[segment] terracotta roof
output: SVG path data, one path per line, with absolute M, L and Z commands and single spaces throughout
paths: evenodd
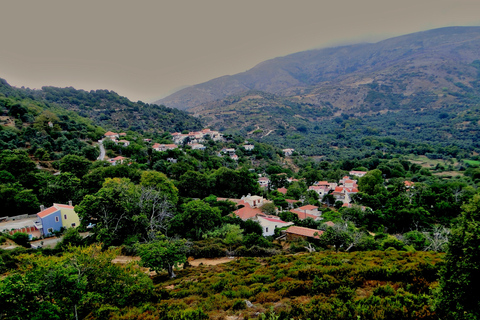
M 54 203 L 54 207 L 59 208 L 75 209 L 74 208 L 74 206 L 67 205 L 63 204 L 58 204 Z
M 304 210 L 311 210 L 318 209 L 318 207 L 313 205 L 307 205 L 300 207 L 297 209 Z
M 303 220 L 307 218 L 312 218 L 314 220 L 319 218 L 319 217 L 314 215 L 308 214 L 304 212 L 293 209 L 292 209 L 289 211 L 297 215 L 300 220 Z
M 278 188 L 277 191 L 283 194 L 286 194 L 287 193 L 287 189 L 283 187 L 282 188 Z
M 344 188 L 342 187 L 336 187 L 334 191 L 335 192 L 343 192 Z
M 284 223 L 288 223 L 290 222 L 286 222 L 279 219 L 264 217 L 260 217 L 268 221 L 277 223 L 281 223 L 286 224 Z
M 59 209 L 55 208 L 57 207 L 52 206 L 52 207 L 46 209 L 42 211 L 37 213 L 37 216 L 41 218 L 43 218 L 59 210 Z
M 235 211 L 234 213 L 243 220 L 247 220 L 252 218 L 256 216 L 258 214 L 262 214 L 262 211 L 258 208 L 251 208 L 250 206 L 246 206 L 242 208 Z
M 336 226 L 334 225 L 336 224 L 332 222 L 332 221 L 328 221 L 324 223 L 326 225 L 330 227 Z
M 268 181 L 270 180 L 266 177 L 261 177 L 257 180 L 262 181 Z
M 123 160 L 127 158 L 120 156 L 118 156 L 112 159 L 109 160 L 119 161 L 117 160 Z
M 289 199 L 285 199 L 286 202 L 289 203 L 296 203 L 301 201 L 299 200 Z
M 104 134 L 106 136 L 110 136 L 117 135 L 119 134 L 109 131 Z
M 404 181 L 405 186 L 407 187 L 414 186 L 414 182 L 408 181 Z
M 288 233 L 302 236 L 309 237 L 319 239 L 319 236 L 323 234 L 323 231 L 320 230 L 307 228 L 295 226 L 291 226 L 284 232 Z M 317 233 L 317 235 L 314 234 Z

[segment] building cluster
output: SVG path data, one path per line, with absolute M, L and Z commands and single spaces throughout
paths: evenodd
M 205 142 L 207 136 L 214 141 L 223 141 L 224 139 L 223 134 L 222 134 L 217 131 L 213 131 L 209 129 L 202 129 L 204 130 L 194 132 L 190 132 L 187 134 L 183 134 L 178 132 L 172 133 L 173 140 L 176 145 L 184 144 L 185 140 L 188 140 L 188 143 L 200 143 Z
M 238 209 L 233 213 L 235 215 L 243 220 L 252 220 L 258 222 L 262 228 L 263 236 L 273 236 L 275 233 L 275 229 L 289 227 L 281 232 L 289 239 L 291 240 L 301 237 L 318 238 L 324 231 L 294 226 L 294 222 L 288 222 L 282 221 L 277 215 L 269 215 L 263 212 L 261 207 L 267 204 L 273 202 L 260 196 L 254 195 L 248 195 L 239 199 L 217 198 L 218 201 L 230 201 L 235 203 Z M 315 220 L 322 220 L 321 212 L 317 206 L 307 205 L 295 209 L 291 209 L 290 212 L 297 214 L 300 220 L 311 218 Z M 333 226 L 333 223 L 329 221 L 325 223 L 329 226 Z M 293 202 L 298 202 L 298 200 L 293 200 Z
M 351 201 L 351 195 L 358 193 L 358 189 L 357 180 L 352 180 L 349 176 L 345 176 L 336 183 L 331 183 L 327 181 L 320 181 L 316 182 L 311 186 L 309 186 L 308 190 L 312 190 L 318 193 L 320 199 L 322 199 L 325 195 L 332 194 L 335 200 L 336 201 L 340 201 L 344 204 L 349 204 Z
M 109 139 L 110 140 L 116 144 L 121 144 L 125 147 L 129 146 L 130 145 L 130 141 L 126 140 L 116 140 L 120 137 L 122 137 L 126 136 L 126 133 L 117 133 L 109 131 L 104 134 L 105 139 Z

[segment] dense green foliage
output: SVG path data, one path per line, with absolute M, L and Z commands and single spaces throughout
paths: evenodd
M 478 319 L 480 316 L 480 295 L 477 290 L 480 284 L 479 270 L 480 256 L 480 194 L 476 194 L 469 203 L 464 206 L 464 211 L 460 219 L 458 228 L 452 230 L 452 234 L 449 240 L 447 253 L 445 259 L 445 264 L 441 270 L 441 274 L 437 305 L 438 313 L 442 316 L 449 319 Z
M 11 87 L 3 78 L 0 85 L 0 93 L 11 99 L 40 103 L 57 109 L 70 110 L 82 117 L 92 119 L 93 123 L 110 130 L 129 130 L 143 132 L 161 133 L 165 131 L 173 132 L 177 131 L 201 129 L 200 121 L 184 112 L 179 110 L 153 104 L 144 103 L 140 101 L 133 102 L 109 90 L 93 90 L 89 92 L 82 90 L 77 90 L 71 87 L 67 88 L 44 87 L 40 90 L 35 90 Z M 22 104 L 14 110 L 15 116 L 26 118 L 23 114 L 26 106 Z

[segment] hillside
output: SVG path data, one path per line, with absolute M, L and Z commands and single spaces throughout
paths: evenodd
M 369 44 L 361 44 L 302 52 L 264 62 L 244 73 L 220 78 L 182 90 L 160 101 L 168 106 L 189 110 L 202 119 L 206 124 L 227 132 L 254 133 L 251 137 L 262 141 L 295 148 L 309 154 L 325 154 L 324 150 L 311 150 L 313 141 L 329 144 L 336 139 L 338 144 L 347 135 L 359 140 L 377 136 L 443 146 L 450 144 L 467 146 L 479 139 L 478 108 L 480 92 L 480 27 L 451 27 L 416 33 Z
M 155 104 L 147 104 L 140 101 L 133 102 L 124 97 L 120 96 L 115 92 L 107 90 L 93 90 L 89 92 L 82 90 L 77 90 L 71 87 L 66 88 L 44 87 L 40 90 L 35 90 L 11 87 L 3 78 L 0 84 L 0 93 L 2 93 L 7 97 L 14 97 L 20 99 L 27 99 L 37 101 L 44 104 L 54 105 L 63 109 L 70 110 L 83 117 L 91 119 L 94 123 L 108 130 L 123 131 L 130 130 L 140 132 L 162 133 L 166 131 L 171 132 L 186 130 L 193 130 L 201 128 L 200 120 L 193 117 L 182 111 Z
M 426 89 L 441 88 L 446 87 L 455 91 L 459 90 L 450 80 L 460 80 L 464 84 L 468 83 L 469 78 L 475 77 L 475 70 L 465 65 L 479 58 L 480 36 L 480 27 L 450 27 L 406 35 L 389 39 L 372 44 L 362 44 L 306 51 L 266 61 L 245 72 L 230 76 L 225 76 L 181 90 L 157 102 L 167 106 L 187 110 L 199 105 L 251 90 L 262 91 L 288 97 L 300 95 L 304 99 L 316 103 L 327 98 L 332 99 L 346 92 L 325 92 L 342 88 L 351 96 L 357 96 L 357 99 L 344 99 L 342 109 L 358 105 L 366 97 L 355 89 L 376 81 L 390 81 L 407 96 Z M 459 74 L 463 75 L 464 79 L 456 79 Z M 338 99 L 331 101 L 335 106 Z M 413 83 L 408 79 L 416 79 Z M 451 79 L 445 79 L 450 75 Z

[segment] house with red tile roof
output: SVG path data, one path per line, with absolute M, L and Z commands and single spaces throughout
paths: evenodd
M 367 171 L 357 171 L 353 170 L 349 172 L 349 175 L 359 177 L 359 178 L 364 176 L 365 174 L 366 176 Z
M 303 220 L 309 218 L 314 219 L 312 220 L 318 221 L 322 219 L 320 216 L 318 216 L 306 213 L 306 212 L 295 209 L 291 209 L 288 211 L 297 215 L 299 220 Z
M 51 236 L 56 231 L 60 231 L 62 227 L 66 228 L 73 227 L 78 227 L 80 223 L 78 216 L 75 212 L 73 207 L 70 202 L 69 205 L 55 204 L 49 208 L 45 209 L 43 205 L 40 208 L 40 212 L 36 213 L 39 219 L 35 224 L 38 229 L 39 229 L 42 236 Z
M 119 164 L 123 164 L 123 163 L 127 158 L 121 156 L 117 156 L 117 157 L 109 159 L 110 160 L 106 160 L 111 164 L 114 165 Z
M 356 187 L 352 188 L 342 187 L 344 186 L 340 186 L 335 188 L 334 192 L 332 194 L 336 200 L 336 201 L 340 201 L 344 203 L 350 203 L 351 201 L 351 195 L 355 194 L 359 192 L 357 188 Z
M 415 183 L 411 181 L 404 181 L 404 184 L 407 189 L 414 188 Z
M 300 238 L 310 238 L 319 239 L 320 237 L 323 233 L 323 231 L 315 229 L 300 227 L 296 226 L 292 226 L 283 232 L 287 235 L 286 236 L 288 241 L 291 241 L 296 240 Z
M 255 218 L 257 215 L 261 215 L 263 214 L 260 208 L 253 208 L 248 204 L 245 205 L 245 206 L 235 211 L 234 210 L 234 214 L 243 220 L 247 220 Z
M 151 147 L 155 150 L 161 152 L 169 150 L 172 150 L 177 148 L 179 147 L 175 144 L 162 144 L 156 143 Z
M 297 210 L 304 212 L 308 214 L 315 215 L 315 216 L 319 216 L 321 215 L 321 211 L 319 211 L 317 206 L 311 205 L 307 205 L 297 208 Z
M 105 138 L 112 139 L 118 138 L 119 136 L 119 134 L 114 132 L 109 131 L 104 134 Z
M 270 236 L 274 235 L 275 229 L 293 225 L 293 222 L 286 222 L 275 216 L 264 216 L 258 215 L 257 218 L 258 223 L 262 226 L 263 232 L 263 236 Z

